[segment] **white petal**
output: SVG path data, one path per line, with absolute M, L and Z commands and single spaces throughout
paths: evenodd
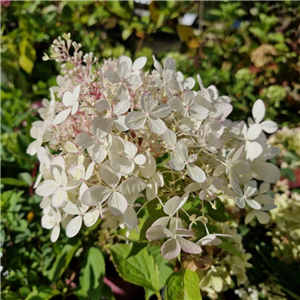
M 257 210 L 261 209 L 261 205 L 256 201 L 252 199 L 245 199 L 248 205 L 252 208 L 256 210 Z
M 180 228 L 178 228 L 174 230 L 174 232 L 177 236 L 190 237 L 194 236 L 195 232 L 194 234 L 194 231 L 186 229 Z
M 73 106 L 71 110 L 71 114 L 73 115 L 77 113 L 79 106 L 79 102 L 76 102 Z
M 154 199 L 155 197 L 156 199 L 157 193 L 157 185 L 156 181 L 152 178 L 150 178 L 147 183 L 146 193 L 146 197 L 149 201 Z
M 50 239 L 52 243 L 56 242 L 59 236 L 60 232 L 60 227 L 61 226 L 57 225 L 53 228 L 51 235 L 51 238 Z
M 270 220 L 270 215 L 268 213 L 260 211 L 261 212 L 256 213 L 258 214 L 256 215 L 258 220 L 260 224 L 267 224 Z
M 73 94 L 71 92 L 67 91 L 66 91 L 63 96 L 63 100 L 62 101 L 64 105 L 64 106 L 69 107 L 73 105 Z
M 42 143 L 42 140 L 38 140 L 31 142 L 27 149 L 26 152 L 28 154 L 32 156 L 36 154 L 41 147 Z
M 171 112 L 171 110 L 170 106 L 165 104 L 163 104 L 156 106 L 151 112 L 151 117 L 160 118 L 164 118 L 168 116 Z
M 176 64 L 174 60 L 175 59 L 170 58 L 166 58 L 164 61 L 164 70 L 169 70 L 176 71 Z
M 150 130 L 155 133 L 160 135 L 163 134 L 166 130 L 166 126 L 164 122 L 160 119 L 158 118 L 150 117 L 149 119 L 148 117 L 148 122 Z
M 74 143 L 70 142 L 72 141 L 67 141 L 64 145 L 65 150 L 70 153 L 74 153 L 78 152 L 78 150 Z
M 128 128 L 133 129 L 139 129 L 143 127 L 147 119 L 146 115 L 144 113 L 136 112 L 130 112 L 127 116 L 126 114 L 125 123 L 125 124 Z
M 168 129 L 164 134 L 163 137 L 163 139 L 167 146 L 172 149 L 174 148 L 177 140 L 176 134 L 173 131 Z
M 250 168 L 248 163 L 247 161 L 243 159 L 240 159 L 235 162 L 234 163 L 231 168 L 235 173 L 239 174 L 243 174 L 249 171 Z
M 123 114 L 128 111 L 128 110 L 130 106 L 130 102 L 126 100 L 125 100 L 118 102 L 115 106 L 113 110 L 114 114 L 119 115 Z
M 213 105 L 215 106 L 216 112 L 212 114 L 211 115 L 212 119 L 213 118 L 224 120 L 231 112 L 233 108 L 229 103 L 217 103 Z
M 146 178 L 150 178 L 151 177 L 155 174 L 156 168 L 156 162 L 153 156 L 150 152 L 146 151 L 144 154 L 146 158 L 146 161 L 144 165 L 140 166 L 141 176 Z
M 108 203 L 108 207 L 112 214 L 116 216 L 121 215 L 124 213 L 127 208 L 127 201 L 125 197 L 119 193 L 117 192 L 113 192 L 109 198 Z
M 280 172 L 279 170 L 274 164 L 266 162 L 256 161 L 254 160 L 251 164 L 251 170 L 252 174 L 256 179 L 270 183 L 274 183 L 280 179 Z
M 262 130 L 262 128 L 260 124 L 253 124 L 255 125 L 251 125 L 247 132 L 246 139 L 250 140 L 254 140 L 257 139 L 260 134 Z
M 107 79 L 112 83 L 118 83 L 120 82 L 120 78 L 118 74 L 111 70 L 107 70 L 105 74 L 106 74 Z
M 84 223 L 86 227 L 90 227 L 94 225 L 97 221 L 99 219 L 100 213 L 99 207 L 96 208 L 96 209 L 87 213 L 85 213 L 83 217 Z
M 141 191 L 143 191 L 146 187 L 146 183 L 141 179 L 137 177 L 131 177 L 127 179 L 116 189 L 126 198 L 129 203 L 133 204 L 133 203 L 137 198 Z
M 132 75 L 128 77 L 127 80 L 128 84 L 133 88 L 137 88 L 141 86 L 143 83 L 140 76 L 138 75 Z
M 169 221 L 172 219 L 169 217 L 162 217 L 158 219 L 154 222 L 153 223 L 151 227 L 156 226 L 160 226 L 167 227 L 169 223 Z
M 180 245 L 176 239 L 175 238 L 171 238 L 162 245 L 161 250 L 162 256 L 167 260 L 171 260 L 177 257 L 180 253 L 181 249 Z
M 102 178 L 107 184 L 112 185 L 116 185 L 119 181 L 121 177 L 121 174 L 115 171 L 111 166 L 110 161 L 106 161 L 101 165 L 100 172 Z
M 265 121 L 261 123 L 262 130 L 266 132 L 267 133 L 271 134 L 277 131 L 278 127 L 278 126 L 275 122 L 271 121 Z
M 128 69 L 131 69 L 132 67 L 132 61 L 128 56 L 122 55 L 118 58 L 118 66 L 119 66 L 123 63 L 125 63 Z
M 190 164 L 186 166 L 187 171 L 190 178 L 197 182 L 201 183 L 205 181 L 206 180 L 206 176 L 202 169 L 197 166 L 193 164 Z
M 162 239 L 164 238 L 173 236 L 173 233 L 165 227 L 160 225 L 156 226 L 151 226 L 146 232 L 146 238 L 149 240 L 155 240 Z
M 66 228 L 66 235 L 69 237 L 74 237 L 79 232 L 82 225 L 82 216 L 78 216 L 74 218 L 68 223 L 68 224 Z
M 58 188 L 52 196 L 52 206 L 55 207 L 59 207 L 61 206 L 68 200 L 68 196 L 66 191 L 61 188 Z
M 86 171 L 85 178 L 85 180 L 87 180 L 92 176 L 94 169 L 95 163 L 93 162 L 91 163 L 90 163 Z
M 64 110 L 57 114 L 52 123 L 52 125 L 57 125 L 61 123 L 65 120 L 66 120 L 69 115 L 71 111 L 71 109 L 68 109 Z
M 53 194 L 59 186 L 59 185 L 56 181 L 52 180 L 45 180 L 37 187 L 36 192 L 37 195 L 45 197 L 45 196 L 49 196 Z
M 250 142 L 248 139 L 246 142 L 246 151 L 247 153 L 246 158 L 252 161 L 257 158 L 262 154 L 263 150 L 263 149 L 260 143 L 256 142 Z
M 180 237 L 177 237 L 177 240 L 180 245 L 182 250 L 187 253 L 197 254 L 202 252 L 202 248 L 198 245 L 191 241 L 184 239 Z
M 251 196 L 257 192 L 257 182 L 254 180 L 253 180 L 249 182 L 245 185 L 244 190 L 244 195 L 247 197 Z
M 166 203 L 163 210 L 167 215 L 172 216 L 184 205 L 188 198 L 189 197 L 183 197 L 181 198 L 177 196 L 170 198 Z M 188 194 L 190 193 L 187 193 L 184 195 Z
M 135 71 L 138 71 L 142 69 L 145 65 L 147 61 L 147 58 L 145 57 L 140 57 L 138 58 L 134 61 L 132 69 Z
M 261 99 L 257 99 L 259 100 L 256 100 L 252 108 L 252 114 L 254 118 L 256 123 L 260 123 L 263 119 L 265 115 L 265 110 L 266 112 L 265 106 L 262 100 Z
M 180 112 L 184 110 L 184 106 L 180 99 L 178 98 L 172 98 L 168 100 L 168 104 L 171 108 L 173 110 L 177 112 Z
M 253 211 L 248 214 L 247 215 L 245 219 L 245 224 L 249 224 L 254 218 L 255 217 L 257 212 L 255 211 Z
M 238 198 L 235 198 L 235 202 L 238 207 L 242 209 L 244 209 L 245 205 L 245 199 L 240 197 L 236 197 Z
M 111 111 L 111 107 L 107 100 L 100 100 L 96 102 L 95 107 L 98 112 L 104 112 L 102 111 L 107 110 Z
M 146 161 L 146 157 L 142 154 L 137 155 L 134 159 L 134 162 L 138 165 L 143 165 Z
M 80 212 L 79 208 L 75 204 L 70 201 L 69 200 L 65 206 L 64 205 L 63 211 L 64 211 L 68 214 L 72 215 L 76 215 L 80 214 Z
M 86 190 L 83 194 L 81 198 L 81 202 L 86 205 L 89 206 L 96 206 L 100 203 L 103 203 L 110 195 L 112 191 L 112 190 L 106 187 L 98 185 L 95 185 Z
M 173 158 L 169 161 L 169 166 L 170 164 L 171 168 L 177 171 L 180 171 L 184 169 L 185 165 L 185 164 L 182 160 L 175 158 L 173 154 L 175 153 L 173 152 L 171 157 Z
M 130 230 L 137 228 L 138 221 L 136 213 L 134 209 L 130 206 L 129 205 L 123 215 L 124 222 L 125 224 L 128 228 Z
M 43 215 L 41 220 L 41 224 L 43 228 L 47 229 L 51 229 L 53 228 L 55 224 L 54 221 L 55 223 L 55 218 L 52 216 L 47 215 Z
M 187 160 L 188 156 L 188 148 L 186 144 L 180 141 L 179 140 L 176 144 L 175 149 L 178 156 L 181 160 L 185 162 Z

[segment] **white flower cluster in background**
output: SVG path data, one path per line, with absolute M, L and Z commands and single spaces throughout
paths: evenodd
M 27 154 L 37 155 L 40 162 L 40 173 L 35 183 L 36 193 L 44 198 L 40 204 L 43 210 L 42 227 L 52 230 L 51 240 L 55 242 L 59 236 L 61 224 L 65 227 L 67 236 L 72 237 L 78 234 L 82 226 L 90 227 L 104 216 L 114 218 L 122 228 L 138 230 L 138 214 L 146 209 L 149 202 L 157 199 L 162 207 L 165 216 L 155 221 L 145 234 L 149 241 L 167 239 L 160 250 L 166 259 L 173 259 L 182 251 L 195 254 L 201 253 L 203 245 L 221 243 L 217 233 L 209 232 L 207 226 L 208 220 L 203 209 L 206 200 L 215 208 L 215 202 L 230 197 L 241 210 L 249 206 L 252 211 L 247 221 L 255 217 L 264 224 L 269 217 L 266 211 L 275 207 L 272 198 L 263 196 L 280 176 L 278 167 L 266 161 L 277 154 L 277 149 L 267 144 L 266 134 L 274 133 L 277 129 L 276 123 L 264 120 L 265 106 L 262 100 L 257 100 L 253 105 L 252 116 L 248 121 L 232 122 L 228 117 L 232 109 L 229 97 L 219 95 L 215 86 L 204 87 L 198 75 L 199 90 L 195 90 L 196 81 L 192 78 L 186 78 L 176 68 L 174 60 L 168 57 L 162 66 L 154 57 L 154 70 L 147 72 L 143 71 L 146 61 L 145 57 L 137 58 L 133 63 L 129 57 L 122 56 L 117 60 L 111 59 L 98 64 L 92 53 L 83 55 L 79 44 L 73 43 L 66 34 L 64 40 L 60 38 L 54 42 L 52 58 L 62 63 L 62 75 L 57 78 L 58 86 L 51 88 L 51 101 L 44 100 L 39 112 L 42 121 L 34 122 L 30 134 L 35 140 L 28 146 Z M 187 213 L 184 208 L 185 203 L 201 199 L 198 215 L 189 216 L 190 224 L 186 224 L 179 215 Z M 207 234 L 198 241 L 194 239 L 193 224 L 200 222 L 205 226 Z M 75 49 L 73 55 L 68 54 L 72 44 Z

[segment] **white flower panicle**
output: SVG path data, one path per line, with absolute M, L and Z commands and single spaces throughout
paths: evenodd
M 57 79 L 57 85 L 51 89 L 51 101 L 43 100 L 44 107 L 38 110 L 43 121 L 33 122 L 31 135 L 35 140 L 29 145 L 27 153 L 34 156 L 37 152 L 40 163 L 40 174 L 35 185 L 37 194 L 43 197 L 41 205 L 43 209 L 42 227 L 53 230 L 51 240 L 56 241 L 59 236 L 62 221 L 68 238 L 78 234 L 82 226 L 91 226 L 108 214 L 115 218 L 122 228 L 139 230 L 139 213 L 146 208 L 149 201 L 157 201 L 166 216 L 156 220 L 146 233 L 146 237 L 150 240 L 169 238 L 162 246 L 162 254 L 167 259 L 175 258 L 182 251 L 194 254 L 200 253 L 202 245 L 222 243 L 215 233 L 209 233 L 206 224 L 209 220 L 200 208 L 198 216 L 189 216 L 190 224 L 185 223 L 182 216 L 188 214 L 184 209 L 187 202 L 197 199 L 200 203 L 209 202 L 215 208 L 215 203 L 227 197 L 234 199 L 237 206 L 250 212 L 247 222 L 255 215 L 263 224 L 269 219 L 266 211 L 275 207 L 268 197 L 268 203 L 264 200 L 270 185 L 279 179 L 279 170 L 267 160 L 276 154 L 276 148 L 267 145 L 265 133 L 273 133 L 278 127 L 273 121 L 264 121 L 265 107 L 262 100 L 257 100 L 253 107 L 253 120 L 249 119 L 248 126 L 243 122 L 232 122 L 227 118 L 232 109 L 229 97 L 220 95 L 214 85 L 205 89 L 199 76 L 200 91 L 193 91 L 195 80 L 191 78 L 185 79 L 182 73 L 176 71 L 175 61 L 168 57 L 162 66 L 154 57 L 155 70 L 146 73 L 143 69 L 146 63 L 146 57 L 137 58 L 133 63 L 129 57 L 122 56 L 117 60 L 110 59 L 98 65 L 92 54 L 83 55 L 76 43 L 73 57 L 69 54 L 65 41 L 60 38 L 54 42 L 55 60 L 68 63 L 62 65 L 62 74 Z M 191 227 L 199 220 L 206 228 L 208 234 L 197 242 L 193 240 L 194 233 Z M 257 181 L 264 181 L 257 190 Z

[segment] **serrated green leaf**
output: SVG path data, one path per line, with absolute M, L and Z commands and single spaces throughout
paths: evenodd
M 125 260 L 120 255 L 119 248 L 117 253 L 115 249 L 114 245 L 111 249 L 113 260 L 117 267 L 118 272 L 123 279 L 134 284 L 145 287 L 157 293 L 159 290 L 159 279 L 158 268 L 156 263 L 154 259 L 148 252 L 146 248 L 142 249 L 138 254 L 131 256 Z
M 194 271 L 187 269 L 184 274 L 184 299 L 187 300 L 201 300 L 202 298 L 200 293 L 199 284 L 199 279 L 197 275 Z
M 98 300 L 102 290 L 103 282 L 103 278 L 105 274 L 105 262 L 102 254 L 100 250 L 92 246 L 87 253 L 87 259 L 85 265 L 81 270 L 81 275 L 79 279 L 81 288 L 88 295 L 89 299 L 94 300 Z
M 166 286 L 166 300 L 201 300 L 202 298 L 200 292 L 199 284 L 199 280 L 197 274 L 189 269 L 184 271 L 176 272 L 171 275 L 167 281 Z
M 163 257 L 161 254 L 161 247 L 159 246 L 155 246 L 151 247 L 148 247 L 147 249 L 150 255 L 151 254 L 153 256 L 157 264 L 159 272 L 159 279 L 160 289 L 164 286 L 166 281 L 168 278 L 173 272 L 174 267 L 173 267 L 171 263 L 165 259 Z
M 184 298 L 184 287 L 183 272 L 179 271 L 181 272 L 176 272 L 171 275 L 168 279 L 166 285 L 166 290 L 165 297 L 166 295 L 166 300 L 183 300 Z

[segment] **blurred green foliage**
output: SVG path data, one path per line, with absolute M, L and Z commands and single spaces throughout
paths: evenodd
M 39 206 L 40 198 L 33 194 L 33 185 L 38 167 L 36 159 L 24 154 L 30 142 L 29 130 L 36 117 L 36 111 L 42 99 L 49 96 L 49 87 L 55 85 L 59 67 L 54 61 L 42 62 L 43 52 L 48 53 L 53 40 L 66 32 L 70 32 L 73 40 L 82 43 L 84 52 L 93 52 L 100 60 L 125 54 L 133 57 L 146 56 L 148 60 L 146 69 L 152 67 L 152 54 L 159 58 L 172 57 L 183 74 L 194 77 L 199 73 L 205 86 L 215 83 L 221 94 L 230 95 L 234 109 L 233 119 L 244 119 L 250 115 L 252 103 L 258 98 L 262 98 L 268 107 L 268 116 L 282 125 L 293 127 L 300 126 L 299 114 L 300 110 L 299 79 L 299 4 L 293 1 L 275 2 L 225 2 L 169 1 L 151 2 L 149 6 L 131 1 L 6 1 L 1 10 L 1 119 L 1 152 L 2 174 L 1 217 L 2 275 L 1 287 L 3 299 L 100 299 L 101 295 L 108 299 L 115 299 L 107 284 L 102 283 L 108 258 L 107 245 L 113 241 L 106 241 L 105 233 L 87 229 L 71 240 L 61 236 L 57 243 L 51 244 L 49 232 L 40 227 L 41 211 Z M 253 285 L 263 282 L 267 276 L 254 277 L 267 265 L 272 273 L 272 249 L 268 247 L 268 256 L 257 256 L 252 262 L 256 269 L 249 277 Z M 265 228 L 259 235 L 249 233 L 245 240 L 247 251 L 259 254 L 264 245 L 256 246 L 265 236 Z M 282 286 L 282 292 L 295 299 L 299 288 L 287 283 L 275 271 L 273 281 Z M 179 23 L 185 13 L 204 14 L 204 20 L 197 19 L 190 27 Z M 145 255 L 153 260 L 161 259 L 143 245 L 141 249 L 127 256 L 133 257 Z M 159 291 L 155 288 L 147 291 L 149 297 Z M 93 264 L 103 265 L 103 269 L 94 269 Z M 214 216 L 223 220 L 227 215 Z M 227 292 L 231 300 L 236 296 Z M 105 251 L 100 253 L 99 246 Z M 166 270 L 171 266 L 165 265 Z

